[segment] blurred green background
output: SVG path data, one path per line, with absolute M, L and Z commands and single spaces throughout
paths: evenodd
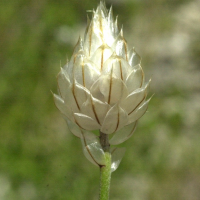
M 56 108 L 50 91 L 56 92 L 56 76 L 59 71 L 60 65 L 64 65 L 67 57 L 71 56 L 73 48 L 79 36 L 83 34 L 87 19 L 87 10 L 95 9 L 100 1 L 94 0 L 1 0 L 0 5 L 0 200 L 98 200 L 99 169 L 88 162 L 83 155 L 80 140 L 71 134 L 59 112 Z M 134 136 L 122 145 L 128 149 L 117 171 L 112 174 L 112 178 L 110 200 L 200 200 L 200 194 L 200 44 L 200 0 L 107 0 L 107 7 L 113 6 L 114 14 L 119 16 L 119 25 L 124 27 L 124 35 L 130 47 L 135 46 L 137 51 L 142 57 L 142 63 L 147 79 L 152 78 L 150 94 L 155 94 L 150 104 L 148 111 L 141 120 Z

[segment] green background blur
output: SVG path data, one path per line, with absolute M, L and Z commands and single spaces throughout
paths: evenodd
M 0 200 L 98 200 L 99 169 L 86 160 L 83 155 L 80 140 L 71 134 L 59 112 L 54 105 L 51 90 L 56 93 L 56 76 L 61 66 L 65 64 L 66 58 L 71 56 L 73 48 L 79 35 L 83 35 L 87 19 L 87 13 L 91 18 L 91 13 L 86 11 L 97 7 L 99 0 L 0 0 L 0 7 Z M 114 14 L 119 16 L 119 27 L 123 24 L 125 37 L 130 47 L 135 46 L 137 51 L 142 57 L 142 63 L 147 79 L 152 78 L 150 94 L 155 94 L 150 103 L 148 111 L 141 119 L 134 136 L 122 145 L 128 149 L 117 171 L 112 174 L 112 178 L 110 200 L 200 200 L 200 194 L 200 44 L 200 0 L 107 0 L 107 7 L 113 6 Z

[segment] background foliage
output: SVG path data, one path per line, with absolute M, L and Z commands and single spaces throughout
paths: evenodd
M 99 169 L 88 162 L 83 155 L 80 140 L 68 132 L 67 127 L 58 110 L 55 108 L 50 90 L 56 93 L 56 75 L 59 71 L 59 67 L 65 64 L 66 58 L 71 56 L 73 48 L 79 35 L 83 35 L 83 31 L 87 21 L 86 10 L 91 10 L 96 7 L 99 1 L 93 0 L 80 1 L 76 0 L 9 0 L 0 2 L 0 159 L 0 200 L 57 200 L 98 199 Z M 142 65 L 148 79 L 152 77 L 151 94 L 155 93 L 148 111 L 142 119 L 134 136 L 122 145 L 126 147 L 127 151 L 119 168 L 112 176 L 111 199 L 144 200 L 196 200 L 200 199 L 200 138 L 199 134 L 200 106 L 200 18 L 200 2 L 196 0 L 107 0 L 107 6 L 113 5 L 114 15 L 119 15 L 119 24 L 124 26 L 124 34 L 131 48 L 132 44 L 142 57 Z

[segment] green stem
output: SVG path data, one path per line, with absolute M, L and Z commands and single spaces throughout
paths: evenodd
M 105 152 L 106 165 L 102 166 L 100 169 L 100 189 L 99 200 L 109 200 L 110 180 L 111 182 L 111 154 L 109 152 Z

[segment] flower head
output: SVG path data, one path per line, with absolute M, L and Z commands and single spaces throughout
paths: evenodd
M 99 5 L 93 13 L 92 19 L 88 23 L 85 34 L 84 39 L 79 38 L 70 61 L 63 67 L 57 77 L 58 85 L 59 95 L 54 94 L 55 103 L 57 107 L 63 115 L 67 122 L 70 130 L 73 134 L 81 138 L 85 147 L 91 143 L 99 144 L 98 138 L 90 132 L 96 129 L 105 134 L 113 134 L 109 143 L 115 145 L 123 142 L 129 138 L 134 132 L 138 120 L 147 110 L 149 100 L 146 101 L 147 92 L 150 81 L 145 83 L 144 73 L 141 65 L 141 60 L 139 56 L 133 48 L 129 49 L 126 41 L 123 35 L 123 30 L 118 30 L 117 19 L 114 20 L 111 7 L 109 12 L 102 1 Z M 91 159 L 97 161 L 101 164 L 100 158 Z M 99 145 L 98 150 L 103 151 Z

